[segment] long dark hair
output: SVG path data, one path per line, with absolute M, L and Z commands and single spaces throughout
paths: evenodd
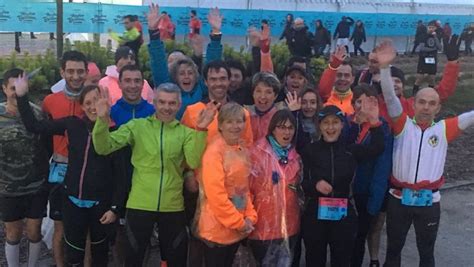
M 303 98 L 303 96 L 309 93 L 311 93 L 315 95 L 317 100 L 317 106 L 315 114 L 311 119 L 315 126 L 316 130 L 315 137 L 314 135 L 315 140 L 318 140 L 320 136 L 319 123 L 318 115 L 320 111 L 323 106 L 323 102 L 318 92 L 313 89 L 314 88 L 308 87 L 303 91 L 303 92 L 300 97 Z M 298 120 L 302 120 L 305 118 L 302 111 L 297 115 L 299 116 Z M 298 125 L 299 128 L 302 124 L 302 122 L 301 125 Z

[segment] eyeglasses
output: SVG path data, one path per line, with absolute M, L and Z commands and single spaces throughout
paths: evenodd
M 277 125 L 279 126 L 276 126 L 276 128 L 282 131 L 287 130 L 292 131 L 296 128 L 292 125 L 290 126 L 281 125 Z

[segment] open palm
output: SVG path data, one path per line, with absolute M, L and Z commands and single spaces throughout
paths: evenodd
M 380 67 L 387 67 L 393 62 L 396 57 L 396 52 L 391 42 L 387 40 L 383 42 L 377 46 L 375 54 L 380 65 Z
M 151 30 L 157 30 L 161 17 L 158 4 L 156 4 L 152 3 L 149 7 L 149 11 L 148 14 L 146 14 L 148 24 L 148 28 Z
M 208 21 L 211 27 L 214 31 L 216 31 L 220 32 L 222 25 L 223 16 L 220 13 L 219 9 L 217 7 L 211 9 L 208 15 Z

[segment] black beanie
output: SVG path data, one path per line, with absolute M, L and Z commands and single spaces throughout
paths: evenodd
M 405 85 L 405 76 L 404 72 L 400 69 L 393 66 L 390 67 L 391 72 L 391 76 L 394 77 L 399 78 L 404 85 Z
M 127 58 L 130 56 L 131 56 L 133 60 L 134 58 L 135 60 L 136 56 L 132 49 L 127 46 L 122 46 L 118 48 L 117 49 L 115 53 L 115 64 L 117 64 L 119 60 L 123 58 Z

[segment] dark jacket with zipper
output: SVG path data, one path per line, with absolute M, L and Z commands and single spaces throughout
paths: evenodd
M 304 167 L 304 177 L 302 185 L 307 200 L 307 210 L 313 216 L 318 207 L 318 197 L 351 198 L 351 186 L 356 170 L 358 161 L 363 161 L 372 159 L 381 154 L 384 150 L 384 136 L 382 126 L 369 129 L 372 137 L 369 145 L 357 144 L 353 144 L 347 145 L 343 138 L 339 138 L 337 142 L 329 143 L 325 142 L 323 138 L 307 146 L 302 155 Z M 326 180 L 333 188 L 333 190 L 327 197 L 316 190 L 316 184 L 321 180 Z
M 94 123 L 86 118 L 80 118 L 75 116 L 71 116 L 55 120 L 43 120 L 39 121 L 35 118 L 29 105 L 27 96 L 17 98 L 18 106 L 24 125 L 28 131 L 36 133 L 54 135 L 67 135 L 69 155 L 68 160 L 68 166 L 63 184 L 67 195 L 83 200 L 99 201 L 107 205 L 120 207 L 124 207 L 124 194 L 122 185 L 125 171 L 121 160 L 114 155 L 106 156 L 101 156 L 96 153 L 93 146 L 91 133 Z

